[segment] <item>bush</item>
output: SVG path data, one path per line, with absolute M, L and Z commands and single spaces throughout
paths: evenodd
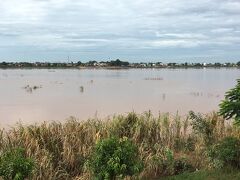
M 205 117 L 200 114 L 196 114 L 192 111 L 190 111 L 189 114 L 191 120 L 192 120 L 191 124 L 194 132 L 202 137 L 204 141 L 205 145 L 207 145 L 207 146 L 213 143 L 214 141 L 214 129 L 216 125 L 216 120 L 212 119 L 207 118 L 209 117 Z
M 182 157 L 175 158 L 174 155 L 173 151 L 168 148 L 163 148 L 161 154 L 152 156 L 150 163 L 150 166 L 154 166 L 155 171 L 152 177 L 166 176 L 170 176 L 180 174 L 184 172 L 190 172 L 194 171 L 194 168 L 186 158 Z
M 100 179 L 111 179 L 109 180 L 116 179 L 117 177 L 122 178 L 123 178 L 127 176 L 132 176 L 136 174 L 141 172 L 143 168 L 143 164 L 138 155 L 138 150 L 136 146 L 129 140 L 125 137 L 120 139 L 116 138 L 111 138 L 105 139 L 97 143 L 92 156 L 90 160 L 90 167 L 95 177 L 95 178 Z
M 210 165 L 211 165 L 216 168 L 221 168 L 230 166 L 234 168 L 240 168 L 240 141 L 238 138 L 232 137 L 227 137 L 218 143 L 214 145 L 209 149 L 208 154 L 210 161 Z
M 23 149 L 19 148 L 15 149 L 14 149 L 4 152 L 6 153 L 1 154 L 0 161 L 0 176 L 5 180 L 22 180 L 28 177 L 31 173 L 34 167 L 34 163 L 32 159 L 28 158 L 25 157 L 25 154 Z

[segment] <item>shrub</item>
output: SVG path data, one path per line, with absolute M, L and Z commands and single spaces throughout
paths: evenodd
M 190 111 L 189 114 L 191 120 L 192 120 L 191 124 L 194 132 L 199 135 L 201 135 L 204 141 L 205 145 L 207 145 L 207 146 L 214 142 L 214 129 L 216 125 L 216 120 L 212 119 L 212 120 L 207 117 L 205 117 L 200 114 L 196 114 L 192 111 Z
M 194 169 L 193 167 L 186 158 L 182 157 L 175 158 L 174 155 L 173 151 L 168 148 L 163 148 L 159 155 L 154 155 L 151 157 L 151 161 L 149 162 L 150 166 L 154 166 L 155 171 L 152 177 L 166 176 L 170 176 L 179 174 L 185 172 L 190 172 L 194 171 Z
M 9 150 L 1 154 L 0 161 L 0 176 L 5 180 L 22 180 L 28 177 L 31 173 L 34 167 L 34 163 L 32 159 L 28 158 L 25 157 L 25 153 L 23 149 L 19 148 L 16 148 L 16 149 Z
M 226 137 L 218 143 L 210 147 L 208 154 L 207 152 L 210 161 L 210 165 L 211 165 L 216 168 L 221 168 L 225 167 L 230 166 L 234 168 L 240 168 L 240 141 L 238 138 L 232 137 Z
M 220 106 L 220 110 L 219 114 L 223 116 L 224 118 L 229 119 L 234 118 L 237 124 L 240 124 L 240 79 L 237 80 L 237 85 L 232 89 L 227 92 L 225 96 L 225 100 L 223 100 L 219 106 Z
M 136 146 L 129 140 L 125 137 L 120 139 L 116 138 L 110 138 L 102 140 L 97 143 L 92 156 L 90 159 L 90 167 L 95 177 L 95 178 L 100 179 L 111 179 L 109 180 L 116 179 L 117 177 L 122 178 L 123 178 L 127 176 L 132 176 L 136 174 L 141 172 L 143 168 L 143 164 L 138 155 L 138 150 Z

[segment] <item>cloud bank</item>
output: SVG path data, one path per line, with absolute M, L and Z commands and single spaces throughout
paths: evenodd
M 211 61 L 215 60 L 234 61 L 240 60 L 240 0 L 200 0 L 196 2 L 188 0 L 138 0 L 134 1 L 124 0 L 83 0 L 79 1 L 73 0 L 0 0 L 0 60 L 15 60 L 19 61 L 26 60 L 42 61 L 51 60 L 55 61 L 66 60 L 68 55 L 73 60 L 105 60 L 119 58 L 131 61 L 170 60 L 199 60 L 199 59 Z

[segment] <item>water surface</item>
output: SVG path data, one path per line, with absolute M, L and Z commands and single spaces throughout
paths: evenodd
M 62 121 L 70 116 L 74 116 L 80 119 L 85 119 L 91 117 L 104 117 L 118 113 L 124 113 L 134 111 L 139 113 L 151 109 L 153 113 L 166 112 L 185 114 L 190 110 L 206 113 L 218 109 L 218 104 L 224 97 L 225 91 L 233 87 L 240 76 L 240 69 L 147 69 L 113 70 L 99 70 L 95 69 L 87 70 L 50 70 L 46 69 L 40 70 L 21 70 L 0 70 L 0 126 L 12 125 L 19 121 L 26 123 L 30 123 L 54 120 Z M 31 90 L 25 88 L 27 85 L 41 87 Z

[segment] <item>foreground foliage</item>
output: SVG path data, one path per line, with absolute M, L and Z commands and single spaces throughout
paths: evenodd
M 221 114 L 224 118 L 229 119 L 234 118 L 236 122 L 236 123 L 240 125 L 240 79 L 237 80 L 237 85 L 232 89 L 227 92 L 226 93 L 225 98 L 220 105 L 220 116 Z
M 106 120 L 93 119 L 85 121 L 79 121 L 75 118 L 71 118 L 64 123 L 55 122 L 26 126 L 19 124 L 14 128 L 0 131 L 0 152 L 4 152 L 6 149 L 19 147 L 23 147 L 26 151 L 26 157 L 33 157 L 36 165 L 33 173 L 31 179 L 91 179 L 91 169 L 87 168 L 96 147 L 99 142 L 107 142 L 103 139 L 114 137 L 118 139 L 122 139 L 126 138 L 137 146 L 139 157 L 143 162 L 144 168 L 137 178 L 142 179 L 149 179 L 164 176 L 176 175 L 185 172 L 189 172 L 210 167 L 209 162 L 208 150 L 212 145 L 217 144 L 225 138 L 230 136 L 240 139 L 240 131 L 238 127 L 232 125 L 230 121 L 225 121 L 215 113 L 206 115 L 192 114 L 189 116 L 184 116 L 180 117 L 179 115 L 172 116 L 168 114 L 161 114 L 155 118 L 149 111 L 140 115 L 134 113 L 130 113 L 126 115 L 115 116 Z M 125 175 L 131 175 L 132 173 L 120 172 Z M 117 143 L 111 143 L 116 147 Z
M 161 179 L 162 180 L 239 180 L 240 178 L 240 174 L 239 170 L 235 169 L 226 169 L 222 170 L 216 169 L 218 170 L 202 170 L 190 173 L 184 173 L 179 175 L 168 177 Z
M 213 166 L 219 168 L 227 167 L 229 166 L 233 168 L 240 168 L 240 139 L 233 137 L 227 137 L 215 144 L 209 149 L 208 154 L 212 163 Z
M 1 177 L 5 180 L 22 180 L 30 176 L 31 172 L 32 172 L 34 167 L 34 163 L 32 159 L 28 158 L 25 157 L 25 153 L 23 149 L 19 148 L 15 148 L 17 149 L 11 149 L 1 154 L 0 159 L 0 177 Z
M 90 166 L 93 172 L 95 177 L 100 180 L 103 179 L 109 179 L 113 180 L 117 178 L 117 177 L 122 178 L 126 177 L 127 176 L 132 176 L 141 172 L 143 168 L 143 165 L 138 155 L 138 150 L 136 146 L 130 141 L 126 138 L 122 138 L 120 139 L 111 137 L 111 138 L 106 139 L 99 141 L 94 149 L 94 151 L 92 157 L 91 156 Z

